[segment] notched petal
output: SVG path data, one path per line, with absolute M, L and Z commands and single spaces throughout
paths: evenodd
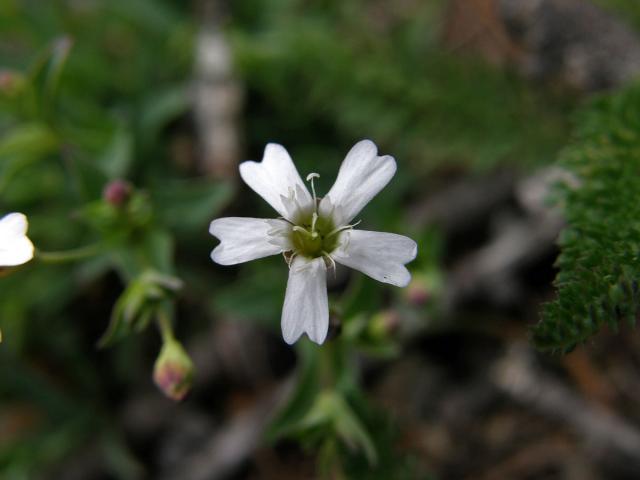
M 0 219 L 0 238 L 18 237 L 26 235 L 28 228 L 28 221 L 26 216 L 21 213 L 10 213 Z
M 335 261 L 360 271 L 379 281 L 401 287 L 407 286 L 411 279 L 411 275 L 404 265 L 412 261 L 417 255 L 417 243 L 408 237 L 391 233 L 356 230 L 343 233 L 343 239 L 339 248 L 332 255 Z
M 285 148 L 277 144 L 270 143 L 266 146 L 263 157 L 261 162 L 248 161 L 240 164 L 240 174 L 243 180 L 281 215 L 290 220 L 295 213 L 296 203 L 305 206 L 311 205 L 312 199 L 293 162 Z
M 328 324 L 329 314 L 326 281 L 326 267 L 322 258 L 309 259 L 297 255 L 291 263 L 282 315 L 281 324 L 283 337 L 286 343 L 291 344 L 295 343 L 305 332 L 314 343 L 321 344 L 325 341 L 328 330 Z
M 0 267 L 12 267 L 21 265 L 28 262 L 33 258 L 35 249 L 32 242 L 26 235 L 28 228 L 28 221 L 26 215 L 19 213 L 12 213 L 5 216 L 0 219 Z
M 323 199 L 320 205 L 320 210 L 324 214 L 331 210 L 331 205 L 340 206 L 341 212 L 334 211 L 333 216 L 335 223 L 339 226 L 349 223 L 389 182 L 396 172 L 396 163 L 394 158 L 390 156 L 377 156 L 377 146 L 370 140 L 364 140 L 357 143 L 348 153 L 340 168 L 336 181 L 331 189 Z
M 229 217 L 214 220 L 210 226 L 210 233 L 222 241 L 211 253 L 213 261 L 222 265 L 232 265 L 280 253 L 286 250 L 286 246 L 270 242 L 275 236 L 268 234 L 280 223 L 284 229 L 287 222 L 283 220 L 274 220 L 237 217 Z

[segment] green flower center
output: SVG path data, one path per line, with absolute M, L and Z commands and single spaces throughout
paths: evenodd
M 310 214 L 304 215 L 296 222 L 296 226 L 292 229 L 291 238 L 295 253 L 310 258 L 316 258 L 328 255 L 336 249 L 339 245 L 340 230 L 336 230 L 334 223 L 332 218 L 318 216 L 314 211 Z
M 306 179 L 311 185 L 313 201 L 313 211 L 301 211 L 294 220 L 290 239 L 294 247 L 293 256 L 300 255 L 312 259 L 322 257 L 335 269 L 335 263 L 330 254 L 340 245 L 340 236 L 341 232 L 351 229 L 354 225 L 345 225 L 336 228 L 335 222 L 332 217 L 326 217 L 318 215 L 318 209 L 319 201 L 315 190 L 314 179 L 320 176 L 316 173 L 310 173 Z

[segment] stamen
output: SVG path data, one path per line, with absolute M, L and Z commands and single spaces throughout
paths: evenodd
M 289 269 L 291 269 L 291 264 L 292 266 L 293 261 L 298 254 L 298 253 L 294 251 L 292 252 L 283 252 L 284 259 L 287 264 Z
M 311 232 L 305 228 L 303 228 L 297 225 L 296 225 L 291 229 L 295 232 L 299 232 L 304 235 L 312 239 L 314 239 L 318 236 L 318 232 Z
M 336 268 L 336 264 L 334 260 L 331 256 L 330 254 L 323 250 L 321 253 L 324 259 L 328 261 L 330 265 L 330 266 L 333 270 L 335 276 Z
M 361 223 L 361 219 L 355 223 L 351 225 L 347 225 L 340 227 L 337 228 L 333 230 L 328 234 L 325 236 L 328 238 L 337 234 L 343 231 L 352 229 L 360 223 Z

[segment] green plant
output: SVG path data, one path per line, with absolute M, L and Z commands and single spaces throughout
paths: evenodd
M 544 307 L 543 319 L 533 330 L 533 340 L 542 349 L 568 351 L 589 338 L 605 325 L 617 332 L 621 321 L 634 325 L 640 312 L 640 292 L 638 284 L 640 277 L 640 85 L 636 84 L 619 93 L 597 99 L 580 114 L 574 140 L 561 156 L 559 164 L 575 177 L 558 188 L 558 199 L 566 213 L 567 226 L 559 238 L 561 253 L 557 261 L 559 272 L 555 281 L 559 297 Z

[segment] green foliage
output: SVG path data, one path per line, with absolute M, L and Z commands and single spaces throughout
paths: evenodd
M 388 417 L 368 404 L 356 381 L 357 372 L 352 355 L 353 339 L 341 337 L 330 341 L 319 347 L 306 340 L 299 341 L 297 350 L 300 356 L 300 364 L 296 387 L 287 404 L 273 421 L 267 434 L 271 442 L 286 438 L 296 438 L 305 449 L 316 453 L 317 470 L 322 478 L 418 478 L 411 467 L 409 459 L 395 448 L 398 433 L 391 427 Z
M 245 266 L 220 268 L 207 260 L 215 241 L 206 234 L 209 221 L 229 206 L 229 215 L 272 216 L 272 209 L 247 189 L 200 177 L 181 152 L 197 150 L 190 116 L 193 34 L 201 20 L 190 16 L 190 2 L 162 0 L 58 1 L 4 0 L 0 8 L 0 213 L 18 210 L 29 215 L 31 237 L 39 251 L 36 260 L 0 280 L 0 322 L 5 336 L 0 351 L 0 419 L 28 417 L 27 426 L 0 435 L 0 478 L 14 479 L 48 476 L 52 467 L 95 446 L 106 464 L 104 476 L 127 479 L 145 477 L 121 433 L 123 403 L 151 388 L 150 370 L 159 342 L 157 335 L 133 335 L 161 315 L 165 345 L 172 345 L 171 318 L 178 311 L 180 338 L 194 337 L 219 317 L 250 321 L 277 332 L 288 271 L 282 258 L 262 259 Z M 434 168 L 461 172 L 510 162 L 519 166 L 548 162 L 564 138 L 568 101 L 474 59 L 451 54 L 439 44 L 442 2 L 400 2 L 399 6 L 361 0 L 309 2 L 298 0 L 247 0 L 229 3 L 232 10 L 227 32 L 233 44 L 237 72 L 247 93 L 242 132 L 249 154 L 258 156 L 267 141 L 286 143 L 302 173 L 319 172 L 318 191 L 327 192 L 346 150 L 359 138 L 372 137 L 402 166 L 391 184 L 363 211 L 364 228 L 409 234 L 420 241 L 420 258 L 411 265 L 415 282 L 404 292 L 386 287 L 356 272 L 334 279 L 330 293 L 332 317 L 341 319 L 338 336 L 321 348 L 302 340 L 298 346 L 298 375 L 293 397 L 272 424 L 270 439 L 295 439 L 316 457 L 320 472 L 336 478 L 418 478 L 391 422 L 364 394 L 360 356 L 385 361 L 401 353 L 397 319 L 421 325 L 432 310 L 419 303 L 444 291 L 439 270 L 441 250 L 428 232 L 412 231 L 403 214 L 408 198 L 422 196 Z M 118 178 L 131 187 L 123 201 L 109 201 L 103 190 Z M 185 393 L 158 373 L 156 382 L 177 397 Z M 97 351 L 94 347 L 101 335 L 113 348 Z M 208 400 L 194 407 L 213 408 Z M 611 297 L 627 295 L 613 288 Z
M 634 27 L 640 27 L 640 5 L 636 2 L 630 2 L 627 0 L 596 0 L 593 2 L 610 11 L 614 14 L 628 22 Z
M 90 443 L 103 450 L 108 467 L 115 478 L 140 478 L 140 473 L 102 400 L 113 394 L 113 385 L 132 383 L 146 377 L 151 385 L 151 363 L 145 358 L 142 338 L 134 347 L 126 334 L 143 328 L 160 311 L 172 316 L 179 279 L 175 276 L 175 235 L 203 234 L 212 216 L 226 204 L 232 191 L 228 185 L 215 186 L 209 180 L 190 181 L 182 168 L 172 162 L 169 127 L 180 120 L 190 106 L 186 78 L 191 69 L 192 29 L 183 12 L 166 1 L 52 2 L 6 0 L 0 6 L 0 215 L 14 210 L 26 213 L 30 221 L 29 235 L 38 250 L 34 261 L 3 279 L 0 291 L 0 323 L 5 337 L 0 349 L 1 404 L 0 477 L 9 479 L 45 476 L 52 465 Z M 115 302 L 112 324 L 104 339 L 119 340 L 108 356 L 114 378 L 106 382 L 95 360 L 95 346 L 109 319 L 110 302 Z M 104 186 L 118 177 L 133 186 L 129 195 L 118 204 L 103 197 Z M 105 277 L 113 270 L 125 286 L 124 292 L 105 293 Z M 6 418 L 29 418 L 28 427 L 5 433 Z M 96 292 L 96 299 L 86 300 L 88 291 Z
M 150 321 L 158 317 L 158 310 L 167 310 L 170 297 L 182 287 L 182 283 L 180 279 L 149 270 L 144 272 L 129 283 L 127 287 L 114 306 L 110 323 L 108 329 L 100 341 L 100 346 L 106 346 L 134 331 L 141 331 L 146 328 Z
M 579 120 L 575 140 L 562 154 L 560 164 L 576 177 L 562 187 L 558 193 L 565 210 L 568 224 L 559 240 L 561 251 L 557 264 L 559 271 L 555 284 L 558 289 L 558 299 L 544 306 L 543 319 L 534 329 L 534 341 L 543 349 L 567 351 L 590 337 L 606 324 L 616 331 L 621 320 L 634 326 L 640 311 L 640 292 L 637 284 L 640 279 L 640 85 L 637 84 L 620 93 L 599 99 L 583 112 Z
M 347 146 L 356 138 L 371 137 L 392 151 L 396 156 L 413 162 L 416 170 L 426 173 L 439 166 L 452 165 L 486 168 L 514 159 L 523 164 L 538 164 L 550 161 L 565 135 L 564 107 L 547 93 L 533 90 L 517 77 L 486 65 L 478 59 L 452 56 L 442 48 L 440 40 L 440 8 L 444 2 L 415 2 L 401 9 L 386 8 L 363 1 L 323 2 L 323 6 L 314 8 L 299 0 L 268 2 L 255 0 L 250 10 L 240 1 L 235 39 L 238 66 L 252 93 L 260 99 L 249 125 L 259 138 L 274 138 L 289 145 L 309 144 L 309 131 L 319 131 L 325 135 L 336 135 Z M 275 114 L 280 120 L 276 125 L 272 120 Z

